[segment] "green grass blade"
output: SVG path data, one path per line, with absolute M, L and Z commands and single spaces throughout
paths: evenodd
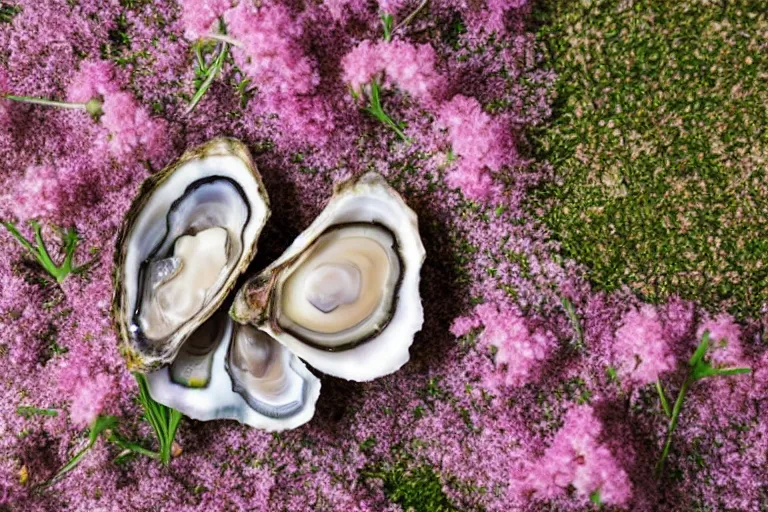
M 693 367 L 697 366 L 707 353 L 709 346 L 709 332 L 708 330 L 703 333 L 702 339 L 696 350 L 689 361 L 689 365 Z
M 662 407 L 668 419 L 672 417 L 672 411 L 669 404 L 662 385 L 659 378 L 656 382 L 656 388 L 659 395 Z
M 46 408 L 39 408 L 31 406 L 19 406 L 16 413 L 24 417 L 29 417 L 33 415 L 54 416 L 58 416 L 58 412 L 56 409 Z
M 223 65 L 227 53 L 228 47 L 228 43 L 222 43 L 222 49 L 211 67 L 208 71 L 205 79 L 196 92 L 185 111 L 185 115 L 191 113 L 196 107 L 202 98 L 208 90 L 219 73 Z

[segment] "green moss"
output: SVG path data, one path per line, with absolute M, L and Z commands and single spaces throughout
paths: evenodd
M 406 463 L 402 461 L 393 466 L 382 466 L 372 470 L 368 470 L 363 473 L 364 478 L 377 478 L 383 481 L 384 491 L 388 498 L 402 507 L 404 511 L 421 512 L 450 512 L 459 510 L 450 501 L 443 491 L 442 483 L 434 470 L 427 466 L 418 466 L 411 469 Z
M 21 7 L 16 5 L 5 2 L 0 2 L 0 23 L 10 23 L 17 14 L 22 11 Z
M 585 264 L 596 287 L 611 291 L 626 284 L 648 301 L 663 301 L 673 294 L 701 301 L 706 307 L 727 309 L 740 316 L 755 314 L 768 298 L 768 267 L 763 260 L 768 251 L 768 191 L 765 186 L 768 157 L 768 59 L 768 24 L 763 1 L 740 0 L 729 2 L 586 0 L 544 3 L 546 24 L 538 31 L 548 50 L 550 64 L 558 74 L 558 101 L 553 123 L 535 135 L 538 153 L 553 164 L 561 183 L 542 190 L 537 198 L 549 204 L 546 220 L 566 255 Z

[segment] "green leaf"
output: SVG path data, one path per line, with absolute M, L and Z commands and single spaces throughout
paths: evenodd
M 160 450 L 160 458 L 163 463 L 167 465 L 170 461 L 172 448 L 178 426 L 183 415 L 178 411 L 156 402 L 149 393 L 148 384 L 144 375 L 139 373 L 133 373 L 136 379 L 139 387 L 139 402 L 143 406 L 145 413 L 145 417 L 152 427 L 157 437 Z
M 743 374 L 747 374 L 751 372 L 751 368 L 729 368 L 725 369 L 721 369 L 717 370 L 717 375 L 722 376 L 727 376 Z
M 601 508 L 602 504 L 601 498 L 599 490 L 596 490 L 591 493 L 589 497 L 591 502 Z
M 672 411 L 666 397 L 665 392 L 659 378 L 657 379 L 656 384 L 657 391 L 659 395 L 662 407 L 667 417 L 670 418 L 672 417 Z
M 708 351 L 709 345 L 710 334 L 708 330 L 703 333 L 702 339 L 696 350 L 689 361 L 689 366 L 696 367 L 699 363 L 704 357 Z
M 92 425 L 89 436 L 89 441 L 92 445 L 96 441 L 99 435 L 106 430 L 112 428 L 116 426 L 118 422 L 117 418 L 113 416 L 98 416 Z
M 94 262 L 95 259 L 80 267 L 73 268 L 73 259 L 79 238 L 75 228 L 68 228 L 63 231 L 62 237 L 62 241 L 64 245 L 64 258 L 60 266 L 52 260 L 42 236 L 41 227 L 37 221 L 33 220 L 29 222 L 33 230 L 34 236 L 34 244 L 18 231 L 14 223 L 2 221 L 2 224 L 17 240 L 21 245 L 29 251 L 36 260 L 43 268 L 47 272 L 55 279 L 57 283 L 61 284 L 70 273 L 79 273 Z
M 55 484 L 66 474 L 77 466 L 83 458 L 93 446 L 101 433 L 110 428 L 114 427 L 117 423 L 117 418 L 110 416 L 98 416 L 91 426 L 88 442 L 85 447 L 69 460 L 56 474 L 53 478 L 43 485 L 43 487 L 48 487 Z
M 57 416 L 59 412 L 55 409 L 47 408 L 39 408 L 31 406 L 18 406 L 17 409 L 17 413 L 22 416 L 27 418 L 34 415 L 53 416 Z
M 393 25 L 393 19 L 392 15 L 385 13 L 381 13 L 381 20 L 384 34 L 383 36 L 386 43 L 391 41 Z
M 380 94 L 379 85 L 376 79 L 373 79 L 370 84 L 370 104 L 365 110 L 378 120 L 395 131 L 400 138 L 405 142 L 409 142 L 408 138 L 402 130 L 401 125 L 390 118 L 383 109 L 380 99 Z
M 213 62 L 211 66 L 205 69 L 205 79 L 195 93 L 185 112 L 187 114 L 191 113 L 196 107 L 202 98 L 208 90 L 221 70 L 228 52 L 228 44 L 224 42 L 218 55 Z M 199 63 L 202 58 L 198 48 L 196 51 Z
M 564 310 L 567 315 L 576 335 L 574 342 L 575 347 L 580 349 L 584 347 L 583 332 L 580 321 L 573 305 L 567 298 L 561 296 L 561 303 Z

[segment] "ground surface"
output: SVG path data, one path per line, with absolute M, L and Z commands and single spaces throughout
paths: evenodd
M 97 96 L 105 113 L 96 121 L 84 113 L 0 100 L 0 220 L 13 220 L 28 237 L 35 218 L 54 253 L 65 226 L 78 229 L 75 264 L 93 261 L 84 274 L 71 274 L 58 286 L 11 234 L 0 231 L 0 511 L 237 510 L 321 511 L 764 510 L 768 505 L 768 369 L 764 334 L 766 201 L 765 174 L 768 19 L 759 2 L 658 1 L 476 2 L 366 2 L 362 1 L 276 2 L 230 10 L 231 2 L 59 1 L 3 1 L 0 7 L 0 93 L 84 101 Z M 103 434 L 73 470 L 51 487 L 43 487 L 88 441 L 89 427 L 98 417 L 116 416 L 114 431 L 149 450 L 159 449 L 122 358 L 110 316 L 115 236 L 142 181 L 194 145 L 221 134 L 246 142 L 264 178 L 273 209 L 249 275 L 275 259 L 320 212 L 334 184 L 370 169 L 382 173 L 416 212 L 428 256 L 421 275 L 425 321 L 402 371 L 366 384 L 320 375 L 323 388 L 314 420 L 294 431 L 270 434 L 227 421 L 205 423 L 183 419 L 175 440 L 181 449 L 167 465 L 139 454 L 128 454 Z M 654 474 L 670 425 L 653 382 L 658 378 L 672 402 L 690 374 L 688 362 L 705 329 L 713 333 L 715 349 L 704 360 L 713 368 L 750 367 L 753 373 L 709 378 L 691 383 L 663 472 Z M 192 114 L 184 110 L 207 76 L 194 51 L 209 64 L 215 56 L 215 43 L 197 44 L 196 37 L 213 29 L 206 7 L 225 18 L 229 36 L 240 40 Z M 382 106 L 408 139 L 364 111 L 371 89 L 349 92 L 374 77 L 382 81 Z M 394 44 L 386 43 L 380 11 L 393 14 Z

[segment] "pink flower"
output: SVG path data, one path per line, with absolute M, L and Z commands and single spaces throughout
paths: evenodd
M 100 119 L 101 124 L 108 132 L 106 143 L 111 153 L 120 161 L 126 161 L 130 158 L 149 161 L 156 165 L 163 164 L 170 151 L 170 138 L 166 121 L 159 118 L 152 118 L 144 107 L 140 105 L 130 93 L 121 91 L 117 79 L 117 71 L 112 63 L 105 61 L 88 61 L 81 63 L 80 69 L 70 84 L 68 92 L 68 99 L 73 102 L 84 103 L 97 98 L 102 102 L 101 108 L 103 113 Z
M 503 34 L 507 32 L 507 15 L 511 9 L 519 9 L 525 6 L 529 0 L 485 0 L 485 8 L 474 11 L 470 11 L 466 13 L 465 17 L 468 27 L 471 32 L 478 32 L 488 34 L 494 33 L 499 34 Z
M 760 357 L 756 358 L 752 367 L 754 369 L 752 387 L 750 393 L 755 399 L 760 400 L 768 399 L 768 351 Z
M 110 133 L 108 140 L 108 145 L 112 154 L 122 161 L 131 157 L 144 158 L 154 161 L 159 161 L 166 157 L 169 150 L 169 141 L 167 124 L 164 119 L 150 117 L 147 111 L 139 105 L 131 94 L 123 92 L 116 92 L 105 97 L 102 107 L 103 113 L 101 123 Z
M 510 127 L 504 122 L 491 116 L 483 111 L 482 107 L 476 99 L 458 95 L 440 107 L 436 126 L 447 130 L 453 151 L 458 158 L 456 168 L 448 173 L 446 180 L 449 186 L 460 189 L 467 198 L 472 200 L 489 201 L 497 199 L 502 189 L 500 184 L 495 183 L 489 171 L 497 171 L 512 161 L 516 155 Z
M 450 331 L 454 336 L 459 337 L 464 336 L 474 329 L 481 325 L 480 319 L 475 314 L 467 316 L 455 318 L 451 325 Z
M 70 408 L 70 416 L 73 423 L 79 426 L 83 427 L 92 423 L 113 397 L 115 386 L 114 379 L 105 373 L 100 373 L 91 378 L 86 378 L 74 383 L 60 383 L 61 386 L 73 385 L 68 391 L 75 390 Z
M 58 212 L 67 199 L 62 193 L 64 184 L 60 181 L 58 173 L 52 166 L 44 165 L 42 166 L 31 166 L 26 169 L 23 179 L 18 182 L 14 190 L 13 198 L 14 214 L 20 219 L 46 218 Z
M 83 61 L 78 71 L 69 85 L 67 97 L 68 101 L 78 103 L 86 103 L 94 98 L 105 97 L 121 90 L 117 83 L 116 74 L 116 70 L 113 64 L 108 61 Z
M 271 94 L 275 93 L 297 95 L 311 93 L 319 82 L 319 77 L 312 62 L 304 53 L 297 41 L 302 33 L 301 25 L 293 21 L 286 7 L 279 5 L 256 7 L 250 2 L 241 2 L 238 6 L 227 11 L 224 15 L 230 35 L 242 44 L 242 48 L 233 48 L 232 52 L 237 64 L 253 81 L 259 88 L 260 94 Z
M 557 340 L 551 332 L 530 326 L 528 321 L 514 309 L 506 304 L 498 305 L 486 303 L 476 306 L 473 319 L 459 319 L 455 322 L 452 330 L 460 334 L 468 329 L 483 324 L 484 330 L 478 339 L 480 347 L 487 348 L 495 347 L 496 352 L 494 358 L 496 370 L 493 374 L 484 376 L 484 381 L 491 389 L 496 390 L 503 386 L 519 387 L 538 378 L 546 362 L 557 347 Z
M 714 366 L 719 367 L 740 366 L 744 364 L 744 359 L 741 341 L 740 341 L 742 334 L 740 326 L 734 321 L 733 317 L 726 313 L 723 313 L 713 318 L 708 317 L 702 322 L 697 330 L 696 346 L 699 343 L 705 331 L 709 331 L 710 347 L 707 358 Z
M 443 79 L 434 67 L 436 58 L 434 50 L 430 44 L 422 44 L 414 45 L 400 40 L 396 40 L 389 43 L 381 43 L 385 68 L 385 83 L 391 86 L 396 87 L 427 104 L 440 95 L 443 84 Z
M 379 7 L 382 12 L 390 14 L 394 14 L 397 12 L 407 3 L 406 0 L 378 0 Z
M 341 22 L 345 22 L 351 13 L 363 13 L 368 7 L 366 0 L 323 0 L 322 4 L 328 11 L 334 21 Z
M 287 94 L 277 94 L 264 99 L 267 110 L 277 113 L 281 127 L 281 140 L 296 139 L 296 142 L 318 146 L 325 144 L 333 131 L 335 126 L 332 109 L 324 98 L 316 95 L 298 96 Z
M 656 381 L 660 375 L 674 369 L 676 362 L 672 349 L 665 333 L 665 329 L 659 314 L 653 306 L 644 305 L 639 309 L 632 309 L 623 316 L 621 326 L 617 329 L 613 348 L 615 357 L 615 363 L 617 371 L 626 384 L 644 385 Z
M 585 499 L 590 498 L 594 493 L 598 493 L 602 503 L 613 505 L 625 505 L 631 496 L 631 484 L 628 476 L 607 447 L 598 441 L 603 425 L 594 415 L 593 409 L 589 406 L 582 406 L 573 409 L 567 413 L 563 426 L 556 435 L 552 443 L 539 460 L 523 462 L 519 472 L 515 477 L 515 488 L 520 494 L 531 493 L 537 499 L 550 499 L 565 495 L 569 486 L 573 486 L 579 496 Z
M 389 88 L 397 88 L 409 94 L 423 103 L 430 104 L 441 96 L 445 81 L 435 68 L 435 52 L 429 44 L 414 45 L 400 40 L 389 42 L 376 42 L 364 41 L 342 58 L 343 80 L 350 85 L 355 92 L 362 93 L 364 85 L 369 84 L 375 77 L 383 82 L 383 86 Z
M 204 36 L 218 29 L 214 25 L 218 18 L 223 15 L 225 11 L 231 7 L 231 0 L 181 0 L 182 16 L 181 16 L 185 29 L 184 35 L 188 39 L 195 40 Z
M 356 93 L 361 94 L 363 86 L 369 83 L 382 72 L 386 65 L 381 52 L 382 43 L 372 43 L 368 39 L 359 44 L 343 57 L 342 62 L 343 75 L 342 77 L 344 82 L 349 84 Z
M 500 183 L 496 183 L 491 175 L 487 170 L 480 168 L 473 168 L 464 166 L 449 172 L 446 176 L 446 182 L 448 186 L 454 189 L 459 189 L 466 198 L 476 201 L 490 202 L 498 199 L 503 191 L 503 187 Z

